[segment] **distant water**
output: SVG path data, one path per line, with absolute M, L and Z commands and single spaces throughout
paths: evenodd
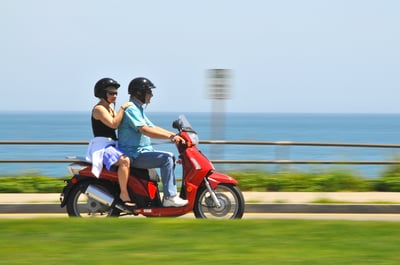
M 224 115 L 223 126 L 216 126 L 211 113 L 184 113 L 202 140 L 239 140 L 313 142 L 369 143 L 374 144 L 400 144 L 400 114 L 308 114 L 228 113 Z M 63 141 L 89 141 L 92 136 L 90 121 L 90 113 L 76 112 L 7 112 L 0 114 L 0 141 L 15 140 L 35 141 L 40 140 Z M 299 146 L 295 147 L 229 145 L 225 146 L 200 145 L 199 147 L 210 159 L 223 159 L 270 160 L 279 159 L 302 160 L 392 160 L 400 154 L 399 149 L 374 148 L 316 147 Z M 86 152 L 86 146 L 65 145 L 67 146 L 39 145 L 0 145 L 0 159 L 63 159 L 68 156 L 78 155 L 83 157 Z M 61 177 L 68 175 L 67 163 L 53 164 L 40 163 L 22 164 L 0 163 L 0 174 L 38 173 L 50 176 Z M 323 168 L 342 168 L 353 171 L 367 177 L 377 177 L 386 166 L 354 165 L 348 166 L 294 165 L 290 168 L 305 170 L 311 170 Z M 173 120 L 177 118 L 180 113 L 153 113 L 149 112 L 148 115 L 152 121 L 158 125 L 173 131 L 171 125 Z M 259 169 L 276 170 L 283 166 L 271 165 L 221 165 L 217 164 L 216 169 L 226 170 L 243 169 L 248 170 Z M 160 140 L 155 140 L 156 148 L 176 152 L 173 145 L 164 142 Z M 179 167 L 177 173 L 178 177 L 180 173 Z

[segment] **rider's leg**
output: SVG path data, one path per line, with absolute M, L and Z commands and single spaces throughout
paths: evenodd
M 146 151 L 148 152 L 143 152 L 134 160 L 133 165 L 134 167 L 145 168 L 160 168 L 160 173 L 163 184 L 164 199 L 163 204 L 164 207 L 180 207 L 185 206 L 189 202 L 186 200 L 184 200 L 177 196 L 177 192 L 175 176 L 175 158 L 173 154 L 169 152 L 161 151 Z
M 139 168 L 160 168 L 160 173 L 163 185 L 163 191 L 165 196 L 176 196 L 177 192 L 175 177 L 175 159 L 173 154 L 169 152 L 163 151 L 147 151 L 141 153 L 138 157 L 133 160 L 133 166 Z

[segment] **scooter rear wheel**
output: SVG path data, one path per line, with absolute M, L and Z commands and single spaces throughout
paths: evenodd
M 88 197 L 84 192 L 89 184 L 90 183 L 85 184 L 77 185 L 72 189 L 67 201 L 66 206 L 67 212 L 69 216 L 74 217 L 109 217 L 113 216 L 116 217 L 120 215 L 120 211 L 119 210 L 103 204 L 93 199 Z M 91 183 L 91 185 L 97 188 L 106 192 L 111 193 L 111 191 L 104 185 L 97 184 Z
M 221 206 L 219 207 L 215 204 L 211 196 L 211 195 L 206 187 L 201 187 L 198 192 L 196 200 L 193 211 L 196 218 L 215 219 L 238 219 L 242 218 L 244 211 L 245 204 L 243 196 L 240 190 L 236 186 L 227 184 L 221 184 L 216 187 L 214 191 Z

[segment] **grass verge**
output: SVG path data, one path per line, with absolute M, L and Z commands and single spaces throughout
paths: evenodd
M 164 218 L 104 219 L 4 219 L 0 220 L 0 233 L 3 237 L 0 241 L 0 264 L 59 264 L 83 264 L 120 264 L 215 264 L 322 264 L 326 265 L 333 264 L 399 264 L 398 246 L 400 242 L 400 223 L 371 221 L 283 220 L 236 220 L 232 221 L 169 219 Z

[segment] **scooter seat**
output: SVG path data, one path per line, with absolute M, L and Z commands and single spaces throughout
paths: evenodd
M 152 168 L 147 169 L 132 167 L 130 169 L 130 174 L 142 179 L 158 182 L 160 181 L 160 178 L 156 170 Z M 74 160 L 72 164 L 83 167 L 92 165 L 93 164 L 89 161 L 85 159 L 87 158 L 80 156 L 68 156 L 67 159 L 69 159 Z M 113 171 L 117 171 L 119 167 L 115 166 L 112 166 L 110 170 Z

